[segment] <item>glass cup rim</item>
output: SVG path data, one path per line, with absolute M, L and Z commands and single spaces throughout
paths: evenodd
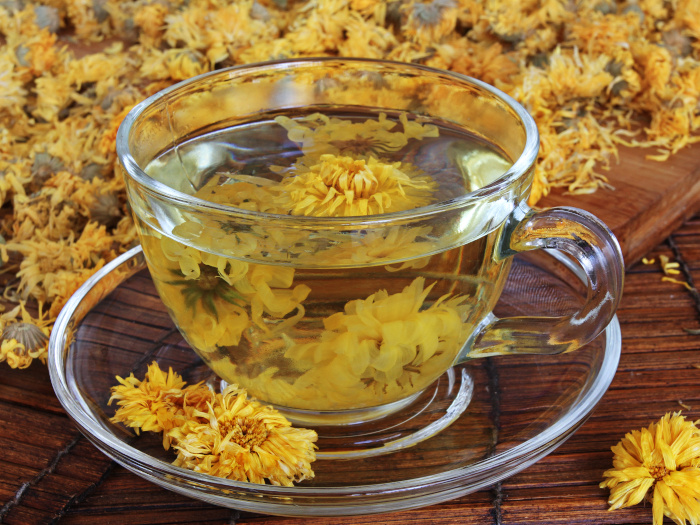
M 487 200 L 497 199 L 504 194 L 525 174 L 533 167 L 539 152 L 539 132 L 534 119 L 521 104 L 509 95 L 495 87 L 478 79 L 462 74 L 418 64 L 378 59 L 334 57 L 312 57 L 308 58 L 283 59 L 229 67 L 212 71 L 181 81 L 150 96 L 132 108 L 119 126 L 116 138 L 117 155 L 128 177 L 138 184 L 139 188 L 157 199 L 165 199 L 179 207 L 206 213 L 224 214 L 232 218 L 244 218 L 262 221 L 293 220 L 306 228 L 360 227 L 364 225 L 406 220 L 423 219 L 476 205 Z M 266 69 L 270 70 L 312 67 L 324 64 L 375 64 L 397 69 L 410 69 L 432 75 L 446 76 L 457 82 L 475 87 L 498 99 L 517 115 L 526 133 L 526 142 L 520 155 L 506 172 L 493 182 L 479 189 L 451 199 L 408 210 L 365 216 L 334 217 L 294 216 L 247 210 L 205 200 L 179 191 L 149 176 L 139 165 L 131 154 L 129 147 L 129 134 L 136 121 L 146 109 L 158 101 L 196 83 L 205 83 L 217 77 L 237 78 Z

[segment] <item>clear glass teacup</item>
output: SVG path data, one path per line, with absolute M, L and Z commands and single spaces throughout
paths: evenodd
M 117 133 L 117 148 L 148 267 L 161 297 L 184 338 L 219 377 L 247 389 L 249 395 L 277 407 L 299 423 L 342 425 L 375 420 L 402 409 L 454 365 L 476 357 L 526 353 L 553 354 L 572 351 L 596 337 L 612 319 L 623 289 L 623 261 L 616 239 L 598 219 L 583 211 L 565 207 L 533 212 L 527 205 L 539 143 L 535 122 L 517 102 L 493 87 L 461 75 L 415 65 L 372 60 L 331 58 L 272 62 L 217 71 L 182 82 L 147 99 L 130 112 Z M 540 248 L 556 249 L 576 259 L 589 280 L 586 306 L 571 316 L 496 319 L 493 313 L 515 252 Z

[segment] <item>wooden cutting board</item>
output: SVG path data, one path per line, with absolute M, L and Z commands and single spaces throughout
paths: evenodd
M 646 155 L 653 154 L 653 150 L 641 148 L 621 148 L 619 164 L 612 164 L 610 171 L 605 173 L 615 190 L 601 189 L 590 195 L 569 195 L 560 189 L 556 189 L 538 203 L 537 207 L 564 206 L 574 206 L 593 213 L 610 227 L 620 242 L 628 268 L 680 226 L 682 222 L 700 210 L 700 143 L 685 148 L 665 162 L 661 162 L 645 159 Z

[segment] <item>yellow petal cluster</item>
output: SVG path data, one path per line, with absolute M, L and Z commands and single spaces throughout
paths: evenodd
M 299 144 L 305 155 L 319 156 L 324 154 L 343 155 L 351 155 L 358 157 L 377 156 L 402 149 L 409 141 L 438 136 L 438 130 L 436 126 L 409 120 L 405 113 L 399 114 L 400 130 L 396 130 L 397 123 L 388 119 L 385 113 L 380 113 L 377 118 L 367 119 L 362 122 L 355 122 L 350 120 L 331 117 L 318 113 L 294 120 L 283 116 L 276 117 L 275 121 L 287 130 L 289 140 Z
M 299 368 L 309 370 L 287 387 L 286 395 L 294 395 L 295 406 L 306 404 L 311 408 L 319 404 L 319 396 L 327 397 L 327 410 L 350 406 L 374 399 L 375 403 L 385 398 L 393 398 L 402 392 L 418 390 L 432 382 L 456 358 L 456 353 L 464 342 L 466 308 L 465 297 L 444 295 L 436 299 L 426 308 L 425 303 L 435 283 L 426 287 L 424 278 L 418 277 L 399 293 L 391 294 L 381 290 L 364 299 L 349 301 L 343 310 L 324 319 L 324 330 L 315 342 L 295 344 L 286 350 L 285 357 L 293 360 Z M 276 387 L 273 380 L 268 387 L 264 382 L 269 374 L 264 374 L 263 381 L 254 381 L 263 390 Z
M 298 144 L 303 154 L 289 168 L 271 167 L 274 171 L 284 176 L 279 184 L 265 177 L 230 174 L 210 179 L 195 195 L 206 200 L 254 211 L 262 211 L 270 213 L 326 217 L 366 216 L 408 210 L 429 204 L 438 184 L 409 162 L 392 162 L 379 155 L 398 151 L 412 141 L 440 135 L 436 126 L 409 120 L 404 112 L 399 117 L 400 129 L 396 130 L 398 123 L 388 120 L 385 114 L 359 122 L 329 117 L 318 112 L 308 116 L 293 120 L 283 116 L 276 117 L 274 121 L 287 130 L 288 139 Z M 245 255 L 238 250 L 237 255 Z
M 315 443 L 317 436 L 313 430 L 293 428 L 289 422 L 275 410 L 247 398 L 246 391 L 231 384 L 218 395 L 202 384 L 188 385 L 170 368 L 166 374 L 154 361 L 149 367 L 144 380 L 140 381 L 131 374 L 125 379 L 118 377 L 119 385 L 113 387 L 109 403 L 116 401 L 119 407 L 111 420 L 139 431 L 162 432 L 164 449 L 172 448 L 177 454 L 174 464 L 194 471 L 239 481 L 287 486 L 315 477 L 310 464 L 315 460 Z
M 122 423 L 135 430 L 137 434 L 142 430 L 163 433 L 163 443 L 166 450 L 170 447 L 171 440 L 167 433 L 171 430 L 185 423 L 196 407 L 203 408 L 212 395 L 209 389 L 201 384 L 188 386 L 170 367 L 167 373 L 162 371 L 156 362 L 150 364 L 143 380 L 139 380 L 132 374 L 125 378 L 117 377 L 119 384 L 111 389 L 112 394 L 108 403 L 115 401 L 119 407 L 111 421 Z
M 142 238 L 145 252 L 150 259 L 150 269 L 161 297 L 193 346 L 204 352 L 216 352 L 217 346 L 231 346 L 239 343 L 244 332 L 250 328 L 268 337 L 297 322 L 304 314 L 303 302 L 310 293 L 310 288 L 302 284 L 294 285 L 294 267 L 260 265 L 223 257 L 180 243 L 167 237 L 157 238 L 147 236 Z M 190 223 L 184 223 L 175 228 L 175 233 L 184 237 L 200 229 Z M 211 239 L 212 244 L 206 245 L 208 237 L 204 235 L 198 238 L 197 244 L 213 251 L 220 249 L 215 234 Z
M 292 175 L 283 179 L 279 186 L 271 188 L 278 196 L 275 201 L 281 209 L 290 209 L 292 215 L 303 215 L 320 217 L 329 216 L 358 216 L 373 215 L 413 209 L 430 203 L 430 197 L 436 185 L 430 178 L 409 164 L 399 162 L 387 163 L 371 157 L 367 160 L 329 154 L 323 154 L 318 158 L 318 162 L 310 166 L 296 164 Z
M 668 414 L 646 428 L 628 433 L 612 450 L 614 454 L 613 467 L 603 474 L 605 479 L 599 486 L 610 489 L 610 510 L 636 505 L 646 498 L 652 501 L 653 525 L 661 525 L 665 515 L 680 525 L 700 523 L 700 430 L 695 423 L 688 421 L 680 413 Z
M 248 399 L 245 391 L 231 385 L 209 402 L 205 411 L 194 411 L 194 417 L 169 434 L 175 441 L 174 448 L 179 455 L 173 464 L 200 472 L 236 480 L 285 486 L 315 477 L 311 465 L 315 458 L 316 431 L 300 428 L 293 428 L 288 420 L 272 408 Z

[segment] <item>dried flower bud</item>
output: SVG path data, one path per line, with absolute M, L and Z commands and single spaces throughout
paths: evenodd
M 93 10 L 95 18 L 100 23 L 104 21 L 109 17 L 109 13 L 105 8 L 106 3 L 107 5 L 107 0 L 93 0 Z
M 59 11 L 56 7 L 41 5 L 33 6 L 36 19 L 36 25 L 40 28 L 45 28 L 54 33 L 58 32 L 60 25 L 60 16 Z
M 639 17 L 640 23 L 643 23 L 645 19 L 645 13 L 640 6 L 636 4 L 632 4 L 627 6 L 622 10 L 622 14 L 633 13 Z
M 692 51 L 692 46 L 690 38 L 681 33 L 681 31 L 677 29 L 673 29 L 663 33 L 663 45 L 674 57 L 687 57 Z
M 615 14 L 617 10 L 617 7 L 614 1 L 608 0 L 603 0 L 594 6 L 594 11 L 599 12 L 605 15 L 610 14 Z
M 26 45 L 20 44 L 15 51 L 15 55 L 17 59 L 19 65 L 23 67 L 29 67 L 30 65 L 29 61 L 27 60 L 27 56 L 30 50 Z
M 90 181 L 97 177 L 98 178 L 103 178 L 103 168 L 100 164 L 94 163 L 90 163 L 83 167 L 80 174 L 81 178 L 87 181 Z
M 59 171 L 65 169 L 60 159 L 56 158 L 45 152 L 41 152 L 36 154 L 31 168 L 31 172 L 33 181 L 33 186 L 38 188 L 42 186 L 46 180 Z
M 6 341 L 13 340 L 20 344 L 24 347 L 23 353 L 26 354 L 31 352 L 35 352 L 46 346 L 48 342 L 48 338 L 40 328 L 34 324 L 27 322 L 17 322 L 6 326 L 2 332 L 2 339 Z
M 108 228 L 112 228 L 118 223 L 122 216 L 121 210 L 118 197 L 113 192 L 102 192 L 97 194 L 96 199 L 89 209 L 91 219 Z
M 0 8 L 3 8 L 10 12 L 17 12 L 23 10 L 25 6 L 23 0 L 4 0 L 0 2 Z
M 256 1 L 254 1 L 251 7 L 250 12 L 250 17 L 257 20 L 261 20 L 267 22 L 272 18 L 269 12 L 263 5 Z

